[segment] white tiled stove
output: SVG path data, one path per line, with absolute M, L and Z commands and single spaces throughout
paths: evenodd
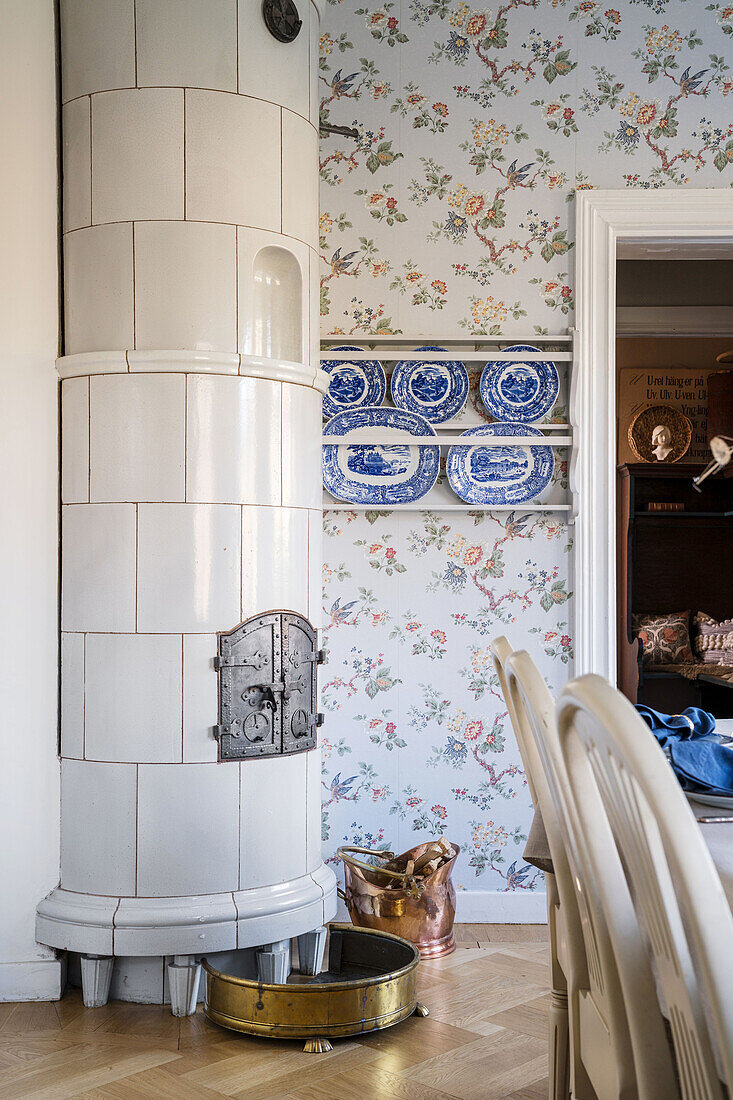
M 97 976 L 84 1001 L 103 1003 L 105 967 L 113 995 L 150 1002 L 170 997 L 165 961 L 186 956 L 194 969 L 202 954 L 254 950 L 318 928 L 335 914 L 335 878 L 320 858 L 320 751 L 266 759 L 219 762 L 214 732 L 217 714 L 216 636 L 251 615 L 282 606 L 320 623 L 321 524 L 320 481 L 321 378 L 318 366 L 317 141 L 316 77 L 319 11 L 311 0 L 297 0 L 304 27 L 293 44 L 278 43 L 265 31 L 258 4 L 244 5 L 233 0 L 60 0 L 63 115 L 65 356 L 59 360 L 62 408 L 62 853 L 60 886 L 38 906 L 37 937 L 44 944 L 88 957 L 82 970 Z

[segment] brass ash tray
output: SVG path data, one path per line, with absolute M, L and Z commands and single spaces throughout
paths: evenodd
M 329 1039 L 359 1035 L 398 1024 L 414 1013 L 424 1016 L 429 1012 L 416 1000 L 416 971 L 420 956 L 414 944 L 392 934 L 336 923 L 329 927 L 328 969 L 315 977 L 293 973 L 285 984 L 267 984 L 219 972 L 203 958 L 202 962 L 206 975 L 205 1015 L 212 1021 L 224 1027 L 248 1034 L 277 1039 L 307 1039 L 305 1050 L 311 1052 L 331 1050 Z

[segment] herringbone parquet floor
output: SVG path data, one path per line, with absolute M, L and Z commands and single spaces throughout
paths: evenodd
M 283 1043 L 238 1036 L 206 1021 L 201 1010 L 186 1020 L 175 1020 L 166 1007 L 110 1002 L 104 1009 L 84 1010 L 78 991 L 69 992 L 57 1003 L 0 1004 L 0 1097 L 4 1100 L 29 1097 L 39 1100 L 84 1097 L 90 1100 L 212 1100 L 223 1097 L 245 1097 L 249 1100 L 480 1100 L 545 1100 L 547 1093 L 547 1053 L 548 955 L 546 929 L 542 926 L 461 926 L 457 930 L 459 948 L 447 959 L 420 963 L 420 998 L 431 1008 L 428 1019 L 414 1017 L 395 1028 L 351 1040 L 335 1041 L 332 1053 L 317 1055 L 302 1053 L 302 1043 Z

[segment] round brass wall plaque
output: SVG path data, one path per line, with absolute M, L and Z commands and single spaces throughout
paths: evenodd
M 679 461 L 687 452 L 691 443 L 692 427 L 690 420 L 677 409 L 664 405 L 652 405 L 637 413 L 628 428 L 628 439 L 631 449 L 640 461 L 652 463 L 666 462 L 671 463 Z

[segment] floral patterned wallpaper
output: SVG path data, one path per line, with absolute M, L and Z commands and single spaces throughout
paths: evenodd
M 407 338 L 478 334 L 528 338 L 562 332 L 573 320 L 573 224 L 575 191 L 593 187 L 733 186 L 733 6 L 688 0 L 511 0 L 489 10 L 457 0 L 328 0 L 320 34 L 321 119 L 357 128 L 358 140 L 328 135 L 321 140 L 321 310 L 324 334 L 404 333 Z M 444 833 L 463 847 L 456 874 L 464 920 L 541 918 L 541 878 L 520 859 L 531 806 L 515 743 L 490 666 L 488 643 L 500 631 L 531 651 L 554 690 L 572 671 L 572 528 L 542 513 L 328 513 L 325 517 L 324 601 L 329 662 L 323 673 L 324 741 L 323 847 L 328 860 L 341 842 L 405 849 L 425 837 Z

